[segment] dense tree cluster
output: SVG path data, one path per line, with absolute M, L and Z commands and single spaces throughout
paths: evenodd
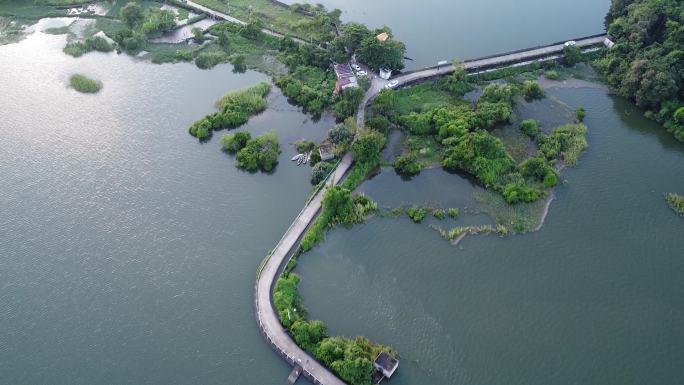
M 269 172 L 273 170 L 277 164 L 280 151 L 279 146 L 279 139 L 274 131 L 270 131 L 247 141 L 244 147 L 237 152 L 236 161 L 237 166 L 251 172 L 259 170 Z
M 175 14 L 168 10 L 164 10 L 153 7 L 143 8 L 138 2 L 129 2 L 120 10 L 120 17 L 125 27 L 115 33 L 113 38 L 123 50 L 134 53 L 140 50 L 144 47 L 147 36 L 157 33 L 170 30 L 175 27 Z
M 662 123 L 679 141 L 684 141 L 684 5 L 681 0 L 613 0 L 605 22 L 609 33 L 615 41 L 615 46 L 601 59 L 596 63 L 600 71 L 605 75 L 607 82 L 618 90 L 620 94 L 635 102 L 637 106 L 648 111 L 650 117 Z

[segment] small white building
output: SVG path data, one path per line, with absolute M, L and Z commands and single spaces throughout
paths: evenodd
M 608 38 L 605 38 L 603 43 L 607 48 L 611 49 L 615 44 L 613 41 Z
M 385 68 L 381 68 L 379 72 L 379 76 L 383 79 L 385 80 L 389 80 L 392 74 L 392 70 Z
M 374 360 L 374 368 L 380 372 L 384 377 L 389 379 L 391 377 L 398 367 L 399 361 L 388 353 L 383 351 L 379 353 L 378 357 Z

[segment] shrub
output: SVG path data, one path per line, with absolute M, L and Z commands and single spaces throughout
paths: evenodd
M 267 172 L 272 171 L 279 161 L 277 159 L 280 152 L 279 147 L 279 140 L 274 130 L 260 135 L 248 141 L 246 145 L 238 151 L 236 158 L 237 166 L 251 172 L 260 170 Z
M 410 176 L 418 174 L 422 168 L 422 164 L 418 160 L 416 155 L 412 153 L 408 153 L 400 156 L 396 158 L 394 165 L 395 169 L 398 174 L 406 176 Z
M 218 64 L 227 60 L 228 58 L 226 54 L 222 52 L 214 51 L 216 52 L 203 52 L 198 55 L 195 59 L 195 63 L 198 68 L 203 69 L 210 69 Z
M 315 148 L 315 144 L 313 141 L 305 140 L 302 139 L 295 142 L 295 146 L 296 150 L 300 153 L 302 153 L 313 150 Z
M 541 191 L 532 187 L 527 186 L 520 182 L 513 182 L 515 183 L 510 183 L 504 186 L 503 195 L 506 202 L 510 204 L 514 204 L 522 202 L 533 202 L 537 200 L 541 197 L 542 193 Z
M 580 48 L 574 45 L 564 46 L 563 52 L 564 56 L 564 63 L 569 66 L 573 66 L 578 63 L 582 61 L 582 54 Z
M 470 132 L 459 138 L 450 138 L 442 142 L 446 147 L 442 161 L 442 166 L 448 170 L 463 170 L 473 175 L 486 186 L 496 186 L 504 175 L 515 169 L 515 164 L 511 156 L 507 153 L 503 144 L 500 139 L 494 137 L 485 131 L 479 130 L 480 131 Z
M 665 194 L 665 198 L 672 210 L 676 212 L 679 216 L 684 216 L 684 196 L 674 193 L 670 192 L 670 193 Z
M 92 79 L 80 74 L 72 74 L 69 80 L 71 87 L 80 92 L 85 93 L 95 93 L 99 91 L 102 87 L 102 83 L 100 81 Z
M 420 223 L 425 217 L 427 213 L 427 209 L 422 207 L 415 206 L 415 205 L 409 208 L 408 207 L 407 213 L 410 218 L 416 223 Z
M 380 133 L 371 129 L 365 129 L 358 137 L 351 146 L 351 151 L 356 161 L 363 163 L 377 161 L 380 157 L 380 152 L 385 144 L 386 138 Z
M 567 165 L 575 165 L 581 152 L 587 147 L 586 135 L 587 129 L 584 124 L 568 124 L 563 126 L 555 128 L 550 135 L 541 135 L 538 140 L 538 150 L 548 159 L 561 158 Z
M 544 76 L 548 79 L 552 80 L 556 80 L 560 78 L 560 76 L 558 72 L 554 70 L 547 70 L 546 72 L 545 70 Z
M 446 211 L 443 209 L 434 209 L 432 213 L 434 217 L 440 220 L 443 220 L 446 216 Z
M 524 97 L 528 100 L 542 99 L 545 95 L 544 89 L 540 86 L 538 82 L 529 80 L 523 82 L 522 91 Z
M 313 185 L 317 185 L 325 179 L 332 170 L 334 166 L 327 162 L 320 162 L 312 167 L 311 176 L 311 182 Z
M 67 43 L 62 52 L 75 57 L 79 57 L 86 53 L 90 52 L 94 50 L 102 52 L 109 52 L 113 50 L 112 46 L 107 40 L 102 37 L 98 36 L 91 36 L 83 41 L 73 42 Z
M 586 111 L 584 107 L 579 107 L 576 112 L 576 122 L 579 123 L 583 122 L 584 119 L 586 115 Z
M 524 161 L 520 166 L 520 171 L 523 177 L 539 182 L 543 183 L 544 187 L 549 188 L 555 186 L 558 182 L 558 174 L 556 170 L 548 164 L 543 157 L 533 157 Z
M 349 130 L 345 124 L 337 124 L 331 128 L 328 132 L 328 137 L 330 141 L 336 144 L 341 144 L 351 139 L 352 135 Z
M 459 212 L 458 208 L 449 208 L 447 211 L 449 217 L 451 218 L 455 218 L 458 216 Z
M 220 142 L 223 147 L 223 149 L 229 152 L 234 153 L 238 152 L 246 146 L 248 142 L 251 138 L 251 133 L 244 131 L 240 131 L 238 132 L 232 133 L 224 135 L 221 139 Z
M 308 351 L 314 351 L 322 340 L 328 337 L 327 327 L 322 323 L 324 322 L 316 320 L 314 321 L 298 320 L 293 323 L 290 329 L 292 335 L 297 344 L 304 349 Z
M 523 133 L 532 138 L 533 138 L 537 137 L 540 133 L 539 123 L 537 120 L 531 119 L 526 119 L 521 122 L 520 129 Z

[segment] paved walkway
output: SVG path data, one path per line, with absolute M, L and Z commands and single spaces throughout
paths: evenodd
M 274 250 L 260 273 L 256 285 L 256 316 L 261 332 L 273 348 L 291 365 L 300 365 L 302 369 L 302 374 L 315 384 L 326 385 L 343 385 L 345 384 L 323 365 L 319 363 L 297 345 L 282 326 L 271 300 L 272 290 L 281 267 L 288 262 L 288 257 L 300 238 L 317 215 L 321 207 L 326 188 L 322 188 L 301 211 Z M 353 157 L 348 153 L 343 158 L 329 179 L 335 184 L 339 183 L 351 166 Z

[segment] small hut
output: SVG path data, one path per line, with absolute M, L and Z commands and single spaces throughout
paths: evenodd
M 394 373 L 398 367 L 399 362 L 396 358 L 392 357 L 389 353 L 382 351 L 377 357 L 374 362 L 374 368 L 385 378 L 390 378 Z

